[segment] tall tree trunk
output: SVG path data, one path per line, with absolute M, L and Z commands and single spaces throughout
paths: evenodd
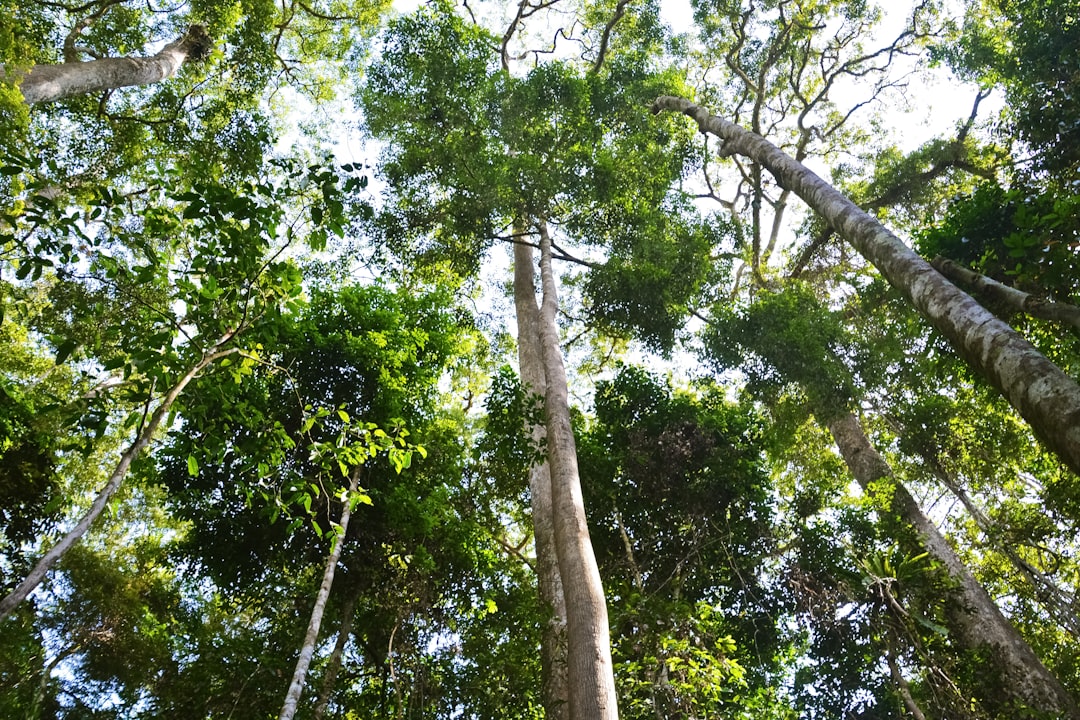
M 912 695 L 910 691 L 910 685 L 904 677 L 892 652 L 890 650 L 886 655 L 886 659 L 895 685 L 903 703 L 909 714 L 916 720 L 927 720 L 925 715 Z
M 566 607 L 555 544 L 550 467 L 546 459 L 530 468 L 530 484 L 538 589 L 542 605 L 547 615 L 542 630 L 541 648 L 542 688 L 541 697 L 547 720 L 568 720 L 568 692 L 566 622 Z M 514 248 L 514 293 L 518 330 L 519 371 L 525 389 L 541 398 L 545 396 L 546 380 L 540 342 L 540 321 L 534 276 L 535 272 L 532 247 L 519 242 Z M 536 424 L 531 429 L 532 438 L 539 446 L 547 433 L 542 425 Z
M 342 658 L 345 647 L 351 634 L 351 630 L 355 608 L 363 591 L 362 585 L 358 583 L 349 595 L 341 611 L 341 620 L 334 648 L 328 661 L 321 688 L 312 713 L 313 720 L 322 720 L 327 708 L 336 683 L 336 679 L 341 667 Z
M 323 615 L 345 539 L 351 515 L 352 497 L 358 489 L 361 466 L 355 466 L 350 478 L 349 489 L 342 510 L 339 523 L 341 529 L 340 534 L 335 537 L 330 554 L 327 560 L 322 581 L 310 617 L 309 623 L 290 685 L 279 716 L 279 720 L 291 720 L 295 713 L 304 687 L 307 671 L 314 653 Z
M 769 170 L 783 188 L 790 188 L 877 268 L 888 281 L 907 295 L 919 312 L 948 339 L 965 359 L 987 377 L 1030 424 L 1038 436 L 1075 472 L 1080 474 L 1080 386 L 1011 328 L 946 279 L 887 229 L 821 178 L 764 139 L 682 98 L 662 95 L 652 106 L 654 114 L 665 110 L 682 112 L 696 121 L 701 131 L 711 133 L 725 141 L 721 153 L 745 155 Z
M 607 609 L 600 576 L 588 530 L 577 463 L 576 448 L 570 418 L 567 380 L 560 349 L 556 319 L 558 302 L 551 262 L 551 240 L 544 222 L 539 223 L 541 242 L 540 270 L 543 294 L 540 315 L 540 342 L 545 374 L 545 407 L 548 459 L 550 465 L 555 544 L 566 603 L 567 629 L 568 702 L 570 720 L 617 720 L 618 714 L 611 655 Z
M 891 481 L 892 489 L 892 511 L 917 530 L 925 551 L 942 565 L 956 584 L 956 602 L 951 604 L 948 619 L 952 636 L 964 648 L 986 650 L 1001 675 L 1000 690 L 1021 707 L 1027 707 L 1057 718 L 1080 718 L 1080 713 L 1074 701 L 1055 676 L 1050 673 L 963 563 L 937 528 L 926 516 L 903 484 L 896 480 L 888 464 L 870 443 L 858 419 L 849 411 L 825 421 L 853 477 L 865 491 L 881 480 Z
M 123 454 L 105 486 L 98 494 L 89 509 L 70 531 L 40 559 L 22 582 L 7 596 L 0 601 L 0 622 L 4 619 L 41 583 L 52 566 L 85 534 L 96 519 L 102 512 L 125 478 L 132 462 L 150 443 L 164 417 L 168 414 L 177 398 L 188 384 L 204 369 L 218 359 L 235 352 L 237 348 L 221 349 L 223 345 L 231 339 L 231 335 L 218 342 L 213 351 L 203 356 L 166 394 L 148 420 L 141 428 L 135 440 Z
M 203 25 L 192 25 L 182 37 L 165 46 L 161 51 L 151 57 L 129 57 L 107 58 L 85 62 L 70 62 L 57 65 L 37 65 L 24 72 L 9 72 L 0 66 L 0 78 L 18 80 L 25 102 L 31 104 L 55 101 L 74 96 L 124 87 L 144 85 L 160 82 L 173 76 L 186 61 L 204 58 L 212 47 L 212 42 Z

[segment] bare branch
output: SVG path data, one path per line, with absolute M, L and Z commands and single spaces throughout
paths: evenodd
M 619 0 L 614 15 L 604 28 L 601 38 L 600 45 L 596 59 L 591 69 L 592 74 L 598 73 L 601 68 L 607 52 L 610 35 L 614 27 L 624 15 L 626 7 L 631 0 Z

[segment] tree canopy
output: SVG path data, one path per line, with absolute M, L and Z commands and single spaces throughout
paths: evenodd
M 436 718 L 592 720 L 664 718 L 905 718 L 950 720 L 1080 718 L 1080 255 L 1076 0 L 878 3 L 861 0 L 692 1 L 681 12 L 654 0 L 433 0 L 403 12 L 384 0 L 201 0 L 173 5 L 127 0 L 0 2 L 0 716 L 33 720 L 196 718 Z M 954 116 L 929 116 L 932 83 L 956 96 Z

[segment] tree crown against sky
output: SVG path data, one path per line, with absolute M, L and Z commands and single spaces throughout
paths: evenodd
M 582 713 L 581 688 L 559 688 L 580 639 L 581 543 L 553 542 L 566 608 L 550 593 L 544 523 L 568 525 L 566 511 L 537 509 L 544 464 L 556 507 L 579 498 L 608 619 L 586 639 L 610 638 L 610 665 L 588 667 L 598 695 L 609 684 L 622 717 L 1066 717 L 1077 690 L 1076 475 L 1039 443 L 1018 413 L 834 228 L 800 207 L 792 182 L 676 113 L 649 113 L 658 96 L 682 95 L 713 115 L 745 125 L 818 171 L 931 260 L 935 254 L 1026 295 L 1020 305 L 956 279 L 1073 377 L 1078 364 L 1076 331 L 1033 308 L 1076 304 L 1071 65 L 1054 61 L 1075 31 L 1076 2 L 968 2 L 963 9 L 913 2 L 894 32 L 872 32 L 880 13 L 871 3 L 825 0 L 695 3 L 686 25 L 671 33 L 658 2 L 429 3 L 393 18 L 382 4 L 338 2 L 203 2 L 171 7 L 106 1 L 0 5 L 4 135 L 0 353 L 0 569 L 3 599 L 0 708 L 11 717 L 292 717 L 564 717 Z M 30 105 L 20 100 L 14 72 L 152 55 L 194 25 L 205 26 L 214 48 L 158 81 Z M 974 82 L 954 123 L 914 150 L 886 131 L 909 81 L 935 62 Z M 972 638 L 956 605 L 976 596 L 1046 682 L 1063 690 L 1056 701 L 1014 682 L 1002 647 Z M 337 140 L 320 114 L 334 97 L 355 99 L 363 131 L 382 144 L 343 167 L 318 149 Z M 282 107 L 301 94 L 314 101 L 290 136 Z M 1007 98 L 995 109 L 979 89 Z

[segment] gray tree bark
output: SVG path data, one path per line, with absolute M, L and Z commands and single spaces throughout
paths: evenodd
M 550 466 L 546 459 L 530 468 L 530 485 L 538 590 L 543 608 L 548 614 L 542 629 L 541 652 L 542 680 L 541 696 L 547 720 L 568 720 L 568 693 L 566 619 L 566 605 L 555 545 Z M 540 321 L 534 276 L 535 272 L 532 247 L 519 242 L 514 248 L 514 293 L 518 332 L 519 371 L 525 390 L 542 398 L 546 393 L 546 378 L 540 347 Z M 536 424 L 531 429 L 532 439 L 538 446 L 543 443 L 546 433 L 542 425 Z
M 340 670 L 345 647 L 351 634 L 351 629 L 356 606 L 362 592 L 362 587 L 358 584 L 348 597 L 341 611 L 341 620 L 335 645 L 328 661 L 321 688 L 312 713 L 313 720 L 321 720 L 324 716 L 336 683 L 337 676 Z
M 1004 284 L 961 265 L 952 260 L 938 256 L 932 262 L 933 267 L 954 282 L 966 285 L 985 296 L 1002 303 L 1013 311 L 1020 312 L 1039 318 L 1065 324 L 1080 331 L 1080 307 L 1066 303 L 1053 302 L 1033 295 Z
M 203 25 L 192 25 L 182 37 L 168 44 L 158 53 L 149 57 L 130 57 L 108 58 L 83 62 L 70 62 L 57 65 L 37 65 L 24 72 L 9 71 L 0 65 L 0 78 L 17 80 L 25 101 L 28 105 L 55 101 L 78 95 L 126 87 L 157 83 L 174 76 L 185 62 L 204 58 L 212 47 L 212 42 Z
M 558 301 L 551 263 L 551 240 L 544 222 L 539 223 L 541 252 L 540 267 L 543 296 L 539 316 L 539 337 L 545 375 L 545 410 L 548 460 L 550 465 L 555 548 L 565 597 L 567 625 L 568 720 L 617 720 L 618 713 L 611 655 L 607 609 L 600 576 L 587 525 L 569 409 L 567 380 L 561 353 L 556 320 Z
M 358 489 L 361 465 L 354 468 L 350 478 L 350 483 L 339 521 L 340 533 L 335 539 L 324 570 L 324 575 L 310 617 L 308 626 L 295 669 L 278 720 L 293 720 L 304 686 L 307 672 L 314 653 L 326 604 L 332 585 L 351 517 L 351 499 Z
M 1075 472 L 1080 474 L 1080 386 L 1011 328 L 946 279 L 887 229 L 821 178 L 758 135 L 714 115 L 684 98 L 663 95 L 652 105 L 652 112 L 678 111 L 695 120 L 703 133 L 711 133 L 723 140 L 722 155 L 742 154 L 773 173 L 781 187 L 789 188 L 828 221 L 836 231 L 878 269 L 888 281 L 903 292 L 923 316 L 952 343 L 959 353 L 996 386 L 1031 426 L 1039 438 Z
M 925 715 L 911 693 L 909 684 L 903 675 L 899 667 L 893 654 L 889 652 L 886 657 L 892 678 L 897 687 L 897 691 L 905 707 L 915 720 L 927 720 Z
M 982 509 L 978 507 L 959 482 L 931 452 L 919 451 L 932 474 L 960 501 L 981 531 L 988 544 L 1007 558 L 1012 564 L 1033 586 L 1036 596 L 1050 615 L 1064 628 L 1076 637 L 1080 637 L 1080 618 L 1075 609 L 1076 604 L 1074 596 L 1064 590 L 1051 578 L 1023 558 L 1010 541 L 1001 537 L 993 522 Z
M 959 644 L 968 649 L 985 649 L 1001 674 L 1001 691 L 1015 701 L 1019 707 L 1027 707 L 1057 718 L 1080 718 L 1076 703 L 1055 676 L 1049 672 L 953 550 L 939 530 L 926 516 L 903 484 L 896 480 L 889 465 L 870 443 L 858 419 L 849 411 L 825 421 L 851 473 L 864 490 L 885 479 L 892 485 L 892 510 L 919 533 L 924 549 L 942 565 L 956 584 L 956 603 L 951 603 L 948 617 L 950 632 Z
M 231 339 L 231 335 L 224 338 L 169 389 L 138 434 L 135 440 L 121 456 L 117 465 L 106 484 L 98 494 L 89 509 L 70 531 L 42 556 L 22 582 L 7 596 L 0 600 L 0 621 L 4 620 L 44 579 L 48 572 L 75 543 L 79 541 L 102 512 L 125 478 L 132 462 L 149 445 L 162 421 L 186 386 L 204 369 L 218 359 L 237 352 L 237 348 L 221 349 Z

